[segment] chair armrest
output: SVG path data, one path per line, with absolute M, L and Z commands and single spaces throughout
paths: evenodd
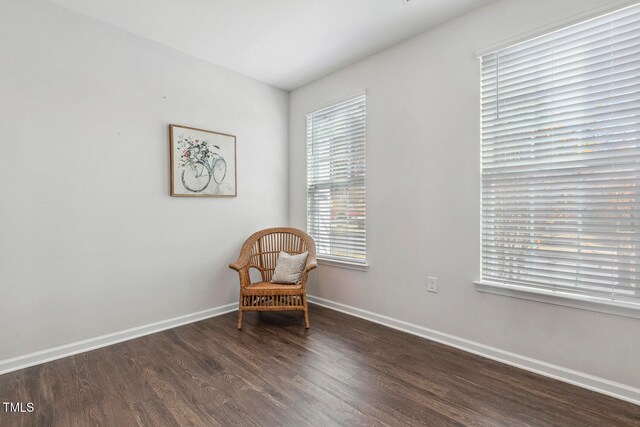
M 248 267 L 250 262 L 250 248 L 247 244 L 247 242 L 245 242 L 236 261 L 233 263 L 229 264 L 229 268 L 239 271 Z
M 316 268 L 317 268 L 317 263 L 315 260 L 307 264 L 304 270 L 305 273 L 307 273 L 312 270 Z
M 241 257 L 234 263 L 229 264 L 229 268 L 236 270 L 239 274 L 240 284 L 241 287 L 245 287 L 250 285 L 251 283 L 249 272 L 249 266 L 247 262 L 243 263 Z
M 229 268 L 233 269 L 239 272 L 247 267 L 247 264 L 242 264 L 239 260 L 234 263 L 230 263 L 229 266 Z
M 301 282 L 303 284 L 303 288 L 306 288 L 307 277 L 309 272 L 314 269 L 317 268 L 317 263 L 315 259 L 310 259 L 312 260 L 308 260 L 302 275 Z

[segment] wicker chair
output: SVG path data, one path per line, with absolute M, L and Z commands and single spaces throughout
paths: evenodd
M 240 277 L 240 293 L 238 323 L 238 329 L 242 329 L 242 323 L 244 311 L 289 311 L 300 310 L 304 312 L 305 327 L 309 329 L 309 322 L 306 292 L 306 285 L 308 273 L 317 267 L 315 244 L 311 236 L 296 228 L 270 228 L 255 233 L 247 239 L 243 246 L 236 262 L 228 266 L 238 272 Z M 282 251 L 297 255 L 306 251 L 309 253 L 300 284 L 278 284 L 270 282 L 274 272 L 278 255 Z M 260 271 L 262 282 L 251 283 L 249 271 L 252 267 Z

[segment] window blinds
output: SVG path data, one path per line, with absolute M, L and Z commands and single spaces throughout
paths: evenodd
M 640 5 L 636 5 L 557 31 L 481 57 L 482 185 L 482 282 L 520 286 L 530 290 L 636 304 L 640 302 L 639 268 L 640 226 Z
M 365 94 L 312 113 L 307 116 L 307 226 L 309 234 L 315 239 L 318 253 L 321 258 L 365 264 L 366 251 L 365 144 L 365 125 L 366 121 Z

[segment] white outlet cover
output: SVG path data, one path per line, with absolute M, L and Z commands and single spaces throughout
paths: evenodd
M 429 276 L 427 278 L 427 290 L 431 292 L 438 292 L 438 288 L 437 277 Z

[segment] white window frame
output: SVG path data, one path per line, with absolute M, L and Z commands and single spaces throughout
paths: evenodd
M 635 318 L 640 318 L 640 304 L 633 302 L 605 299 L 588 295 L 580 295 L 576 293 L 564 293 L 560 291 L 549 291 L 533 287 L 528 287 L 521 284 L 515 284 L 500 282 L 493 282 L 482 279 L 483 248 L 481 242 L 480 253 L 480 280 L 473 282 L 478 291 L 546 303 L 582 309 Z M 565 21 L 560 28 L 557 23 L 555 27 L 537 31 L 544 35 L 588 20 L 595 19 L 603 15 L 616 12 L 611 10 L 612 5 L 608 5 L 610 9 L 600 8 L 591 11 L 592 15 L 576 17 L 572 23 Z M 479 59 L 490 53 L 515 45 L 516 43 L 503 43 L 503 47 L 479 51 L 477 55 Z M 527 41 L 535 37 L 529 34 L 525 37 L 518 37 L 518 43 Z M 484 221 L 481 214 L 481 235 Z M 483 72 L 480 63 L 479 72 Z M 482 106 L 480 112 L 482 117 Z M 482 200 L 481 202 L 481 213 L 482 211 Z
M 365 137 L 364 146 L 362 154 L 365 156 L 365 181 L 362 188 L 364 192 L 365 206 L 365 223 L 364 227 L 365 239 L 364 247 L 365 253 L 365 258 L 361 260 L 355 260 L 352 258 L 344 258 L 321 253 L 319 249 L 317 251 L 317 259 L 319 264 L 348 269 L 362 271 L 368 271 L 369 265 L 367 256 L 366 213 L 366 118 L 365 121 Z M 311 236 L 315 238 L 314 233 L 309 228 L 310 215 L 309 208 L 309 162 L 309 151 L 311 142 L 309 139 L 308 129 L 310 116 L 325 110 L 332 108 L 341 104 L 353 101 L 359 98 L 363 98 L 366 112 L 367 95 L 365 91 L 360 91 L 335 99 L 320 106 L 307 113 L 305 117 L 306 121 L 305 125 L 306 129 L 306 153 L 307 157 L 306 186 L 306 200 L 307 206 L 306 211 L 307 231 Z

